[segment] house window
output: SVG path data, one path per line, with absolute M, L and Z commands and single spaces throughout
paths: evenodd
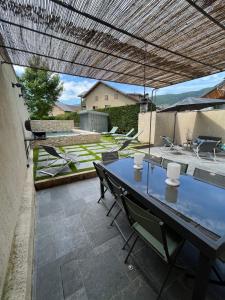
M 108 95 L 105 95 L 105 99 L 107 102 L 108 98 Z
M 92 107 L 94 111 L 95 110 L 99 107 L 97 106 L 94 106 Z
M 95 101 L 98 101 L 98 96 L 95 96 Z
M 114 99 L 118 99 L 118 93 L 115 93 L 114 95 Z
M 105 108 L 109 108 L 111 106 L 109 105 L 105 105 Z

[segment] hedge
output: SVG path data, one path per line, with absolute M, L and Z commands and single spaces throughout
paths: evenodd
M 116 107 L 112 107 L 101 109 L 99 109 L 96 111 L 108 113 L 109 115 L 109 121 L 108 125 L 109 127 L 109 131 L 113 126 L 117 126 L 119 127 L 118 132 L 123 133 L 129 132 L 128 131 L 132 128 L 136 129 L 134 130 L 135 134 L 138 130 L 138 115 L 140 111 L 140 104 L 134 104 L 136 105 L 131 105 Z M 80 115 L 76 112 L 68 112 L 63 114 L 55 116 L 46 116 L 41 119 L 50 120 L 74 120 L 74 123 L 75 127 L 79 127 L 80 119 Z M 155 110 L 155 106 L 154 105 L 153 110 Z
M 119 127 L 118 132 L 123 133 L 124 133 L 128 132 L 131 128 L 135 128 L 135 133 L 138 132 L 138 115 L 140 111 L 140 104 L 134 104 L 136 105 L 131 105 L 116 107 L 111 107 L 102 109 L 98 109 L 98 111 L 103 112 L 105 112 L 109 114 L 109 131 L 113 126 L 117 126 Z M 155 109 L 155 105 L 153 109 L 154 111 Z

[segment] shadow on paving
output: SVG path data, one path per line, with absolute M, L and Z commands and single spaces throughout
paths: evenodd
M 154 300 L 165 277 L 168 267 L 155 253 L 140 240 L 134 250 L 134 254 L 127 265 L 123 263 L 128 248 L 122 251 L 123 240 L 116 227 L 109 225 L 118 208 L 115 207 L 111 216 L 107 218 L 105 207 L 101 204 L 96 204 L 99 197 L 99 182 L 97 178 L 44 190 L 37 193 L 36 227 L 35 242 L 35 257 L 33 281 L 33 300 L 79 300 Z M 190 299 L 193 286 L 193 280 L 186 277 L 183 271 L 175 269 L 169 279 L 161 299 L 170 300 L 183 300 Z M 195 265 L 195 259 L 198 254 L 193 246 L 187 243 L 179 261 Z M 225 289 L 210 286 L 207 299 L 225 299 Z M 126 236 L 131 232 L 125 215 L 121 214 L 117 220 Z M 106 201 L 109 205 L 113 200 L 110 194 L 106 192 Z

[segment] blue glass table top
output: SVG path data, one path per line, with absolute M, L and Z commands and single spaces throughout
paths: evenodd
M 185 219 L 191 220 L 218 236 L 223 237 L 225 234 L 225 189 L 220 188 L 210 184 L 197 180 L 193 176 L 183 175 L 180 176 L 180 185 L 177 187 L 170 187 L 165 182 L 166 178 L 166 170 L 160 166 L 144 161 L 142 170 L 133 169 L 133 158 L 126 158 L 105 164 L 105 168 L 114 175 L 138 192 L 145 195 L 146 199 L 150 199 L 152 197 L 171 208 L 176 212 L 185 217 Z

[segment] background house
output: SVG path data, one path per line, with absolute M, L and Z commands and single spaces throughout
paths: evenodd
M 225 99 L 225 80 L 224 80 L 217 85 L 211 89 L 201 97 L 205 98 L 220 99 Z
M 55 116 L 63 114 L 67 112 L 75 112 L 80 111 L 80 105 L 67 105 L 58 101 L 57 101 L 54 106 L 52 110 L 51 115 Z
M 139 94 L 131 93 L 127 94 L 104 83 L 100 81 L 99 81 L 94 85 L 87 91 L 80 95 L 81 99 L 81 103 L 82 109 L 92 110 L 101 108 L 114 107 L 137 104 L 140 100 L 142 96 L 143 95 Z

